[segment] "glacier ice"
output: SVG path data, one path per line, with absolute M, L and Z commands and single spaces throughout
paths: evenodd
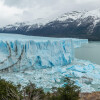
M 3 55 L 0 58 L 1 63 L 0 66 L 0 70 L 3 71 L 7 70 L 18 71 L 29 69 L 40 68 L 44 68 L 56 66 L 64 66 L 70 64 L 74 58 L 74 48 L 79 47 L 85 42 L 86 43 L 89 41 L 87 40 L 74 39 L 68 38 L 70 39 L 62 38 L 49 38 L 37 37 L 33 37 L 21 35 L 8 35 L 0 34 L 0 55 Z
M 74 54 L 74 48 L 77 48 L 86 43 L 88 43 L 88 40 L 86 39 L 63 38 L 56 38 L 40 37 L 28 36 L 20 35 L 4 34 L 0 34 L 0 74 L 1 78 L 12 81 L 16 84 L 20 83 L 24 86 L 28 84 L 29 80 L 30 81 L 36 84 L 37 87 L 43 87 L 45 91 L 50 91 L 50 88 L 55 87 L 59 87 L 63 86 L 63 80 L 65 76 L 69 77 L 76 82 L 75 83 L 75 84 L 81 87 L 82 92 L 98 91 L 99 90 L 100 80 L 100 74 L 99 69 L 100 71 L 100 66 L 92 63 L 88 61 L 86 61 L 75 59 Z M 86 87 L 87 89 L 87 90 L 85 89 Z

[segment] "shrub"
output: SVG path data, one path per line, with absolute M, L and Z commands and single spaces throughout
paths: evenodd
M 36 88 L 36 86 L 30 82 L 23 90 L 24 98 L 26 98 L 28 100 L 43 100 L 45 96 L 45 94 L 42 88 Z
M 79 96 L 80 88 L 78 86 L 74 85 L 74 81 L 72 81 L 68 78 L 65 78 L 65 83 L 63 87 L 59 88 L 53 88 L 53 92 L 51 96 L 50 94 L 48 97 L 48 100 L 79 100 Z
M 0 100 L 20 100 L 21 98 L 21 96 L 18 91 L 18 87 L 13 85 L 11 82 L 8 82 L 3 79 L 0 79 Z
M 36 88 L 36 86 L 30 82 L 28 85 L 21 90 L 21 85 L 16 86 L 14 85 L 10 82 L 8 82 L 2 79 L 0 81 L 0 100 L 79 100 L 79 96 L 80 88 L 75 85 L 74 86 L 74 81 L 72 81 L 68 78 L 66 78 L 65 81 L 65 83 L 63 87 L 57 88 L 53 87 L 55 88 L 52 88 L 52 93 L 45 93 L 42 88 Z

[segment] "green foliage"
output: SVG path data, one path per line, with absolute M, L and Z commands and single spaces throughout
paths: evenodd
M 45 96 L 45 94 L 42 88 L 36 88 L 36 86 L 30 82 L 23 90 L 24 96 L 24 98 L 27 98 L 29 100 L 43 100 Z
M 2 79 L 0 81 L 0 100 L 20 100 L 21 97 L 17 89 L 18 87 L 13 85 L 11 82 L 8 82 Z
M 80 88 L 73 84 L 75 83 L 68 78 L 66 78 L 65 81 L 65 83 L 63 87 L 59 88 L 52 88 L 52 93 L 45 93 L 42 88 L 36 88 L 36 86 L 30 82 L 27 86 L 22 89 L 21 88 L 22 86 L 20 84 L 16 86 L 15 86 L 10 82 L 8 82 L 2 79 L 0 81 L 0 100 L 79 100 L 79 96 Z
M 48 100 L 79 100 L 79 96 L 80 88 L 78 86 L 74 85 L 74 81 L 72 81 L 68 78 L 65 78 L 65 82 L 64 87 L 58 88 L 53 88 L 53 92 L 51 97 L 50 95 L 48 98 Z

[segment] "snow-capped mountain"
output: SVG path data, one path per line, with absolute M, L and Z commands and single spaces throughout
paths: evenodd
M 100 33 L 99 35 L 100 31 L 100 9 L 95 9 L 97 10 L 87 11 L 83 11 L 81 12 L 75 11 L 68 13 L 63 14 L 63 15 L 51 20 L 49 19 L 37 19 L 31 22 L 28 22 L 16 23 L 13 25 L 8 25 L 4 27 L 1 27 L 0 30 L 1 33 L 13 33 L 29 35 L 37 36 L 41 36 L 58 37 L 69 37 L 84 38 L 88 38 L 90 40 L 100 40 Z

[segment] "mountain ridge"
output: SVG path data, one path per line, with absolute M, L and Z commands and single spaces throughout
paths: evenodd
M 86 38 L 90 40 L 92 40 L 99 41 L 100 39 L 100 9 L 96 9 L 96 10 L 89 11 L 85 11 L 81 12 L 75 11 L 67 13 L 65 13 L 65 14 L 61 16 L 51 20 L 47 19 L 40 19 L 42 18 L 32 21 L 34 22 L 28 22 L 16 23 L 13 25 L 8 25 L 4 27 L 1 27 L 0 29 L 0 33 L 14 33 L 28 35 L 36 36 L 59 37 L 67 37 L 82 38 Z

